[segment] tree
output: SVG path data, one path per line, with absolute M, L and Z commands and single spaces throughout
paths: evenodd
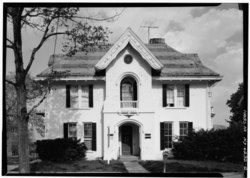
M 79 8 L 63 7 L 61 8 L 53 7 L 45 8 L 37 7 L 27 8 L 8 5 L 4 7 L 4 12 L 6 12 L 8 25 L 12 25 L 12 37 L 6 37 L 6 47 L 14 52 L 15 71 L 15 81 L 7 80 L 6 81 L 14 86 L 17 94 L 17 117 L 18 127 L 19 143 L 18 147 L 19 153 L 19 173 L 30 173 L 28 141 L 28 125 L 29 117 L 32 112 L 43 100 L 46 96 L 46 93 L 28 112 L 27 107 L 27 87 L 25 81 L 28 73 L 36 57 L 37 53 L 48 39 L 54 36 L 61 35 L 65 38 L 64 51 L 69 55 L 74 55 L 79 50 L 84 51 L 95 46 L 99 46 L 107 43 L 107 38 L 110 33 L 109 29 L 105 29 L 101 26 L 92 26 L 87 23 L 82 23 L 81 20 L 94 20 L 98 21 L 107 20 L 113 20 L 121 14 L 117 13 L 114 16 L 103 19 L 99 19 L 91 17 L 83 17 L 78 15 Z M 22 29 L 29 28 L 38 32 L 41 33 L 41 39 L 37 46 L 34 47 L 30 55 L 28 64 L 24 67 L 22 46 L 24 42 L 22 39 Z
M 230 98 L 227 102 L 226 104 L 231 108 L 230 110 L 231 114 L 230 119 L 228 122 L 230 123 L 230 126 L 236 124 L 242 124 L 243 122 L 243 116 L 245 107 L 244 106 L 244 88 L 244 84 L 242 83 L 240 83 L 238 88 L 236 92 L 232 94 Z
M 6 82 L 5 92 L 6 94 L 6 110 L 7 136 L 11 135 L 16 134 L 18 129 L 17 128 L 17 97 L 16 92 L 14 86 Z M 28 106 L 32 107 L 34 104 L 36 99 L 43 96 L 46 91 L 48 94 L 48 90 L 44 85 L 36 81 L 29 75 L 27 75 L 26 80 L 27 94 L 26 92 L 27 98 L 27 102 Z M 34 127 L 38 133 L 42 136 L 44 135 L 44 121 L 42 117 L 36 114 L 39 111 L 35 108 L 30 114 L 29 121 L 29 125 Z M 11 81 L 14 81 L 15 77 L 13 73 L 10 73 L 6 78 Z

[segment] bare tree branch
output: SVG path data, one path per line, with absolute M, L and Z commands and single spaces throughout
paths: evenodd
M 6 39 L 13 47 L 14 44 L 15 43 L 10 40 L 11 39 L 6 38 Z
M 14 46 L 12 45 L 6 45 L 6 47 L 14 50 Z
M 48 23 L 44 32 L 43 37 L 42 37 L 40 42 L 37 47 L 33 48 L 31 55 L 30 60 L 25 70 L 25 74 L 27 74 L 35 58 L 35 55 L 37 52 L 41 47 L 46 40 L 48 38 L 46 38 L 49 28 L 50 25 L 53 19 L 51 19 Z
M 44 100 L 47 96 L 49 90 L 48 89 L 38 103 L 33 106 L 27 114 L 28 115 L 30 115 L 33 111 L 33 110 L 39 106 Z
M 125 9 L 122 9 L 122 11 L 118 13 L 117 13 L 113 16 L 106 18 L 101 18 L 87 17 L 76 16 L 72 16 L 72 18 L 84 19 L 88 20 L 99 21 L 108 21 L 113 20 L 117 17 L 121 15 Z
M 16 87 L 16 83 L 12 81 L 5 79 L 6 82 L 14 86 L 15 87 Z
M 46 36 L 46 40 L 47 39 L 52 36 L 59 35 L 68 34 L 65 32 L 58 32 L 56 33 L 51 33 Z

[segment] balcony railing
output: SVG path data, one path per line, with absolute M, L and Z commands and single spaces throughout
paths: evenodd
M 137 108 L 138 106 L 138 101 L 120 101 L 120 107 L 123 108 Z

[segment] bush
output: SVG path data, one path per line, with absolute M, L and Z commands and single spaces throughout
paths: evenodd
M 80 138 L 79 140 L 73 139 L 67 138 L 69 139 L 59 138 L 57 139 L 53 139 L 43 140 L 37 141 L 37 150 L 36 150 L 41 160 L 58 161 L 75 160 L 79 158 L 83 158 L 85 157 L 86 147 L 84 143 L 80 143 Z
M 200 160 L 209 160 L 222 161 L 239 162 L 243 162 L 243 138 L 244 134 L 242 125 L 235 125 L 223 130 L 213 130 L 207 131 L 201 130 L 197 132 L 193 132 L 188 134 L 182 141 L 183 142 L 178 142 L 174 143 L 173 153 L 175 158 L 179 159 Z

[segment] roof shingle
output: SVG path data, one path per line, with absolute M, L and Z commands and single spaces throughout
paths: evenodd
M 207 76 L 220 77 L 220 75 L 212 70 L 203 65 L 199 58 L 197 54 L 184 54 L 179 52 L 166 44 L 146 44 L 146 46 L 164 66 L 158 76 L 171 76 L 171 77 L 175 76 L 179 77 L 194 76 L 198 77 Z M 39 74 L 38 77 L 45 77 L 49 75 L 53 67 L 53 71 L 62 72 L 67 71 L 67 76 L 95 76 L 97 71 L 96 72 L 95 66 L 105 53 L 110 49 L 111 45 L 108 45 L 93 51 L 89 51 L 88 53 L 84 52 L 79 52 L 72 57 L 68 57 L 64 55 L 60 54 L 51 56 L 48 63 L 49 68 L 48 68 Z

